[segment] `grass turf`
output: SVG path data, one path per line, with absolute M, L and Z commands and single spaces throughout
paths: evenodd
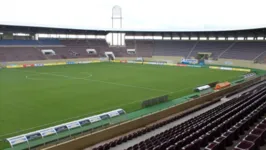
M 192 93 L 193 89 L 197 86 L 209 83 L 215 81 L 223 81 L 236 79 L 243 73 L 239 72 L 215 70 L 211 70 L 206 68 L 191 68 L 167 66 L 128 64 L 104 63 L 97 63 L 98 64 L 56 66 L 19 69 L 4 69 L 0 70 L 0 139 L 35 130 L 73 120 L 112 110 L 118 108 L 122 108 L 129 112 L 140 109 L 142 101 L 150 98 L 166 94 L 172 99 Z

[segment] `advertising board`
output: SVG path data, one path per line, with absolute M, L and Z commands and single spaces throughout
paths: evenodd
M 198 60 L 196 59 L 188 59 L 182 58 L 181 61 L 182 64 L 198 64 Z

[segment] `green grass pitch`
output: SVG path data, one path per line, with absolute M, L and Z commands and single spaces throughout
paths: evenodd
M 192 93 L 193 89 L 197 86 L 206 84 L 215 81 L 223 81 L 235 79 L 241 75 L 241 72 L 214 70 L 203 68 L 191 68 L 168 66 L 142 65 L 135 64 L 103 63 L 94 63 L 96 64 L 72 65 L 17 69 L 0 69 L 0 139 L 16 135 L 18 131 L 19 134 L 47 127 L 68 121 L 70 121 L 119 108 L 124 108 L 128 113 L 141 108 L 141 102 L 150 98 L 168 94 L 172 99 Z

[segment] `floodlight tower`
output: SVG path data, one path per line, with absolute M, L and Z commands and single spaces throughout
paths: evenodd
M 122 26 L 122 18 L 123 20 L 122 15 L 122 8 L 119 6 L 117 5 L 113 7 L 112 10 L 112 28 L 120 28 L 121 30 Z M 116 23 L 118 20 L 119 26 L 116 25 Z
M 123 18 L 122 17 L 122 8 L 120 6 L 116 5 L 112 8 L 112 29 L 118 31 L 122 29 L 122 22 Z M 117 33 L 113 32 L 112 33 L 111 45 L 114 46 L 123 46 L 125 45 L 124 38 L 124 33 L 118 32 Z

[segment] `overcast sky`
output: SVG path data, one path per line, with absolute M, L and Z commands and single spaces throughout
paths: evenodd
M 136 30 L 163 30 L 167 31 L 174 30 L 176 31 L 189 30 L 193 31 L 198 30 L 218 30 L 266 27 L 266 0 L 0 0 L 1 9 L 0 18 L 0 24 L 26 25 L 37 26 L 60 27 L 90 29 L 111 29 L 111 24 L 112 8 L 115 4 L 121 6 L 123 15 L 123 29 Z

